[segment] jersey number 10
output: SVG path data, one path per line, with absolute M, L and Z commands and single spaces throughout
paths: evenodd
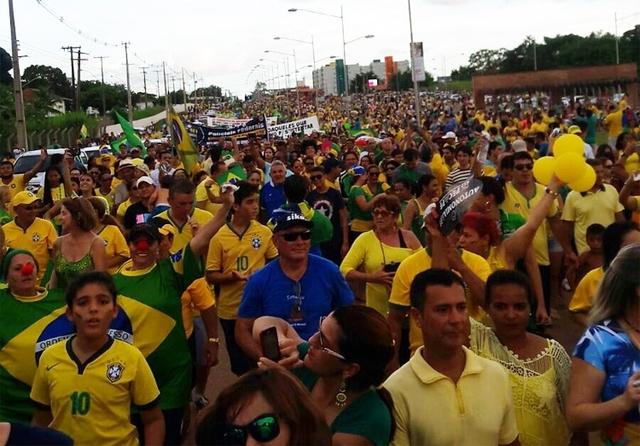
M 71 402 L 71 407 L 72 415 L 85 415 L 89 412 L 90 408 L 90 395 L 86 392 L 75 392 L 70 396 Z

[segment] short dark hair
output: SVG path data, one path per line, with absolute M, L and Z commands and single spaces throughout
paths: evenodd
M 587 164 L 593 167 L 602 166 L 604 166 L 604 160 L 601 158 L 595 158 L 593 159 L 586 159 L 586 164 Z
M 491 303 L 492 297 L 492 291 L 494 287 L 502 285 L 513 285 L 520 286 L 525 291 L 530 308 L 534 308 L 536 301 L 530 282 L 527 276 L 521 272 L 516 270 L 499 270 L 492 273 L 488 278 L 485 287 L 485 294 L 484 299 L 487 306 Z
M 620 251 L 623 239 L 627 234 L 633 231 L 640 231 L 639 227 L 636 223 L 628 221 L 621 221 L 610 224 L 603 233 L 602 240 L 603 269 L 606 271 L 615 258 L 619 251 Z
M 2 160 L 4 161 L 0 162 L 0 166 L 4 165 L 8 165 L 7 164 L 11 166 L 13 170 L 13 164 L 12 162 L 7 160 Z
M 588 238 L 594 236 L 602 236 L 605 230 L 605 228 L 603 225 L 596 223 L 589 225 L 586 230 L 586 237 Z
M 118 292 L 112 276 L 106 272 L 95 270 L 91 270 L 80 274 L 74 278 L 68 287 L 65 296 L 65 300 L 68 307 L 72 308 L 73 303 L 80 289 L 90 284 L 101 284 L 107 289 L 108 293 L 112 298 L 115 305 Z
M 403 159 L 406 161 L 414 161 L 419 159 L 419 154 L 418 150 L 411 148 L 407 148 L 403 153 Z
M 435 268 L 431 268 L 416 275 L 413 280 L 410 289 L 410 298 L 411 306 L 422 312 L 427 298 L 427 287 L 431 286 L 440 285 L 450 287 L 457 284 L 466 290 L 466 286 L 463 280 L 457 275 L 450 270 Z
M 513 169 L 514 165 L 514 159 L 512 154 L 508 154 L 510 155 L 503 156 L 500 161 L 500 169 L 502 170 L 509 169 Z
M 455 153 L 457 157 L 458 153 L 462 152 L 468 155 L 469 156 L 473 156 L 473 152 L 471 148 L 466 145 L 460 145 L 455 149 Z
M 505 201 L 505 192 L 502 184 L 497 180 L 493 177 L 486 176 L 482 176 L 476 179 L 482 183 L 481 193 L 486 196 L 493 195 L 495 200 L 498 205 Z
M 307 185 L 305 177 L 298 175 L 291 175 L 285 179 L 283 187 L 283 191 L 286 198 L 290 203 L 298 203 L 303 202 L 307 192 Z
M 497 141 L 491 141 L 488 146 L 488 154 L 489 154 L 495 150 L 496 148 L 500 148 L 502 147 L 501 144 Z
M 253 195 L 258 194 L 258 188 L 252 184 L 245 181 L 239 181 L 235 184 L 238 188 L 234 193 L 234 204 L 240 205 L 247 198 Z
M 190 180 L 186 178 L 180 179 L 174 179 L 169 189 L 169 198 L 173 199 L 178 194 L 191 194 L 195 193 L 195 189 L 196 187 L 194 183 Z
M 514 164 L 515 166 L 515 161 L 520 160 L 527 160 L 533 162 L 533 159 L 531 155 L 526 151 L 521 151 L 523 152 L 517 152 L 512 155 L 513 157 Z

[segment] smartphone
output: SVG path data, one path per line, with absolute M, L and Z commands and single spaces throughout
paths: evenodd
M 264 357 L 276 362 L 280 360 L 281 358 L 276 327 L 272 326 L 264 330 L 260 333 L 261 344 Z
M 400 265 L 400 263 L 397 263 L 393 262 L 389 264 L 385 264 L 383 268 L 384 272 L 396 272 L 398 269 Z

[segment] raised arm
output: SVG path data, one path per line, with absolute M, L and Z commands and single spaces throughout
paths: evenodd
M 206 255 L 208 250 L 210 240 L 226 222 L 228 214 L 233 204 L 233 193 L 230 188 L 220 195 L 223 200 L 222 207 L 218 210 L 211 220 L 199 228 L 190 243 L 190 247 L 195 256 Z
M 42 166 L 47 159 L 48 155 L 46 148 L 42 148 L 40 151 L 40 156 L 37 162 L 33 167 L 33 168 L 28 171 L 24 173 L 23 177 L 24 183 L 28 183 L 39 171 Z

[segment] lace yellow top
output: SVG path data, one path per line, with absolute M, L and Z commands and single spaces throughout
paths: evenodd
M 522 446 L 545 445 L 567 445 L 572 435 L 565 422 L 564 411 L 570 373 L 570 358 L 562 346 L 556 340 L 547 340 L 547 347 L 533 359 L 521 359 L 499 342 L 493 330 L 471 319 L 471 350 L 478 355 L 499 363 L 508 371 L 511 384 L 513 405 Z

